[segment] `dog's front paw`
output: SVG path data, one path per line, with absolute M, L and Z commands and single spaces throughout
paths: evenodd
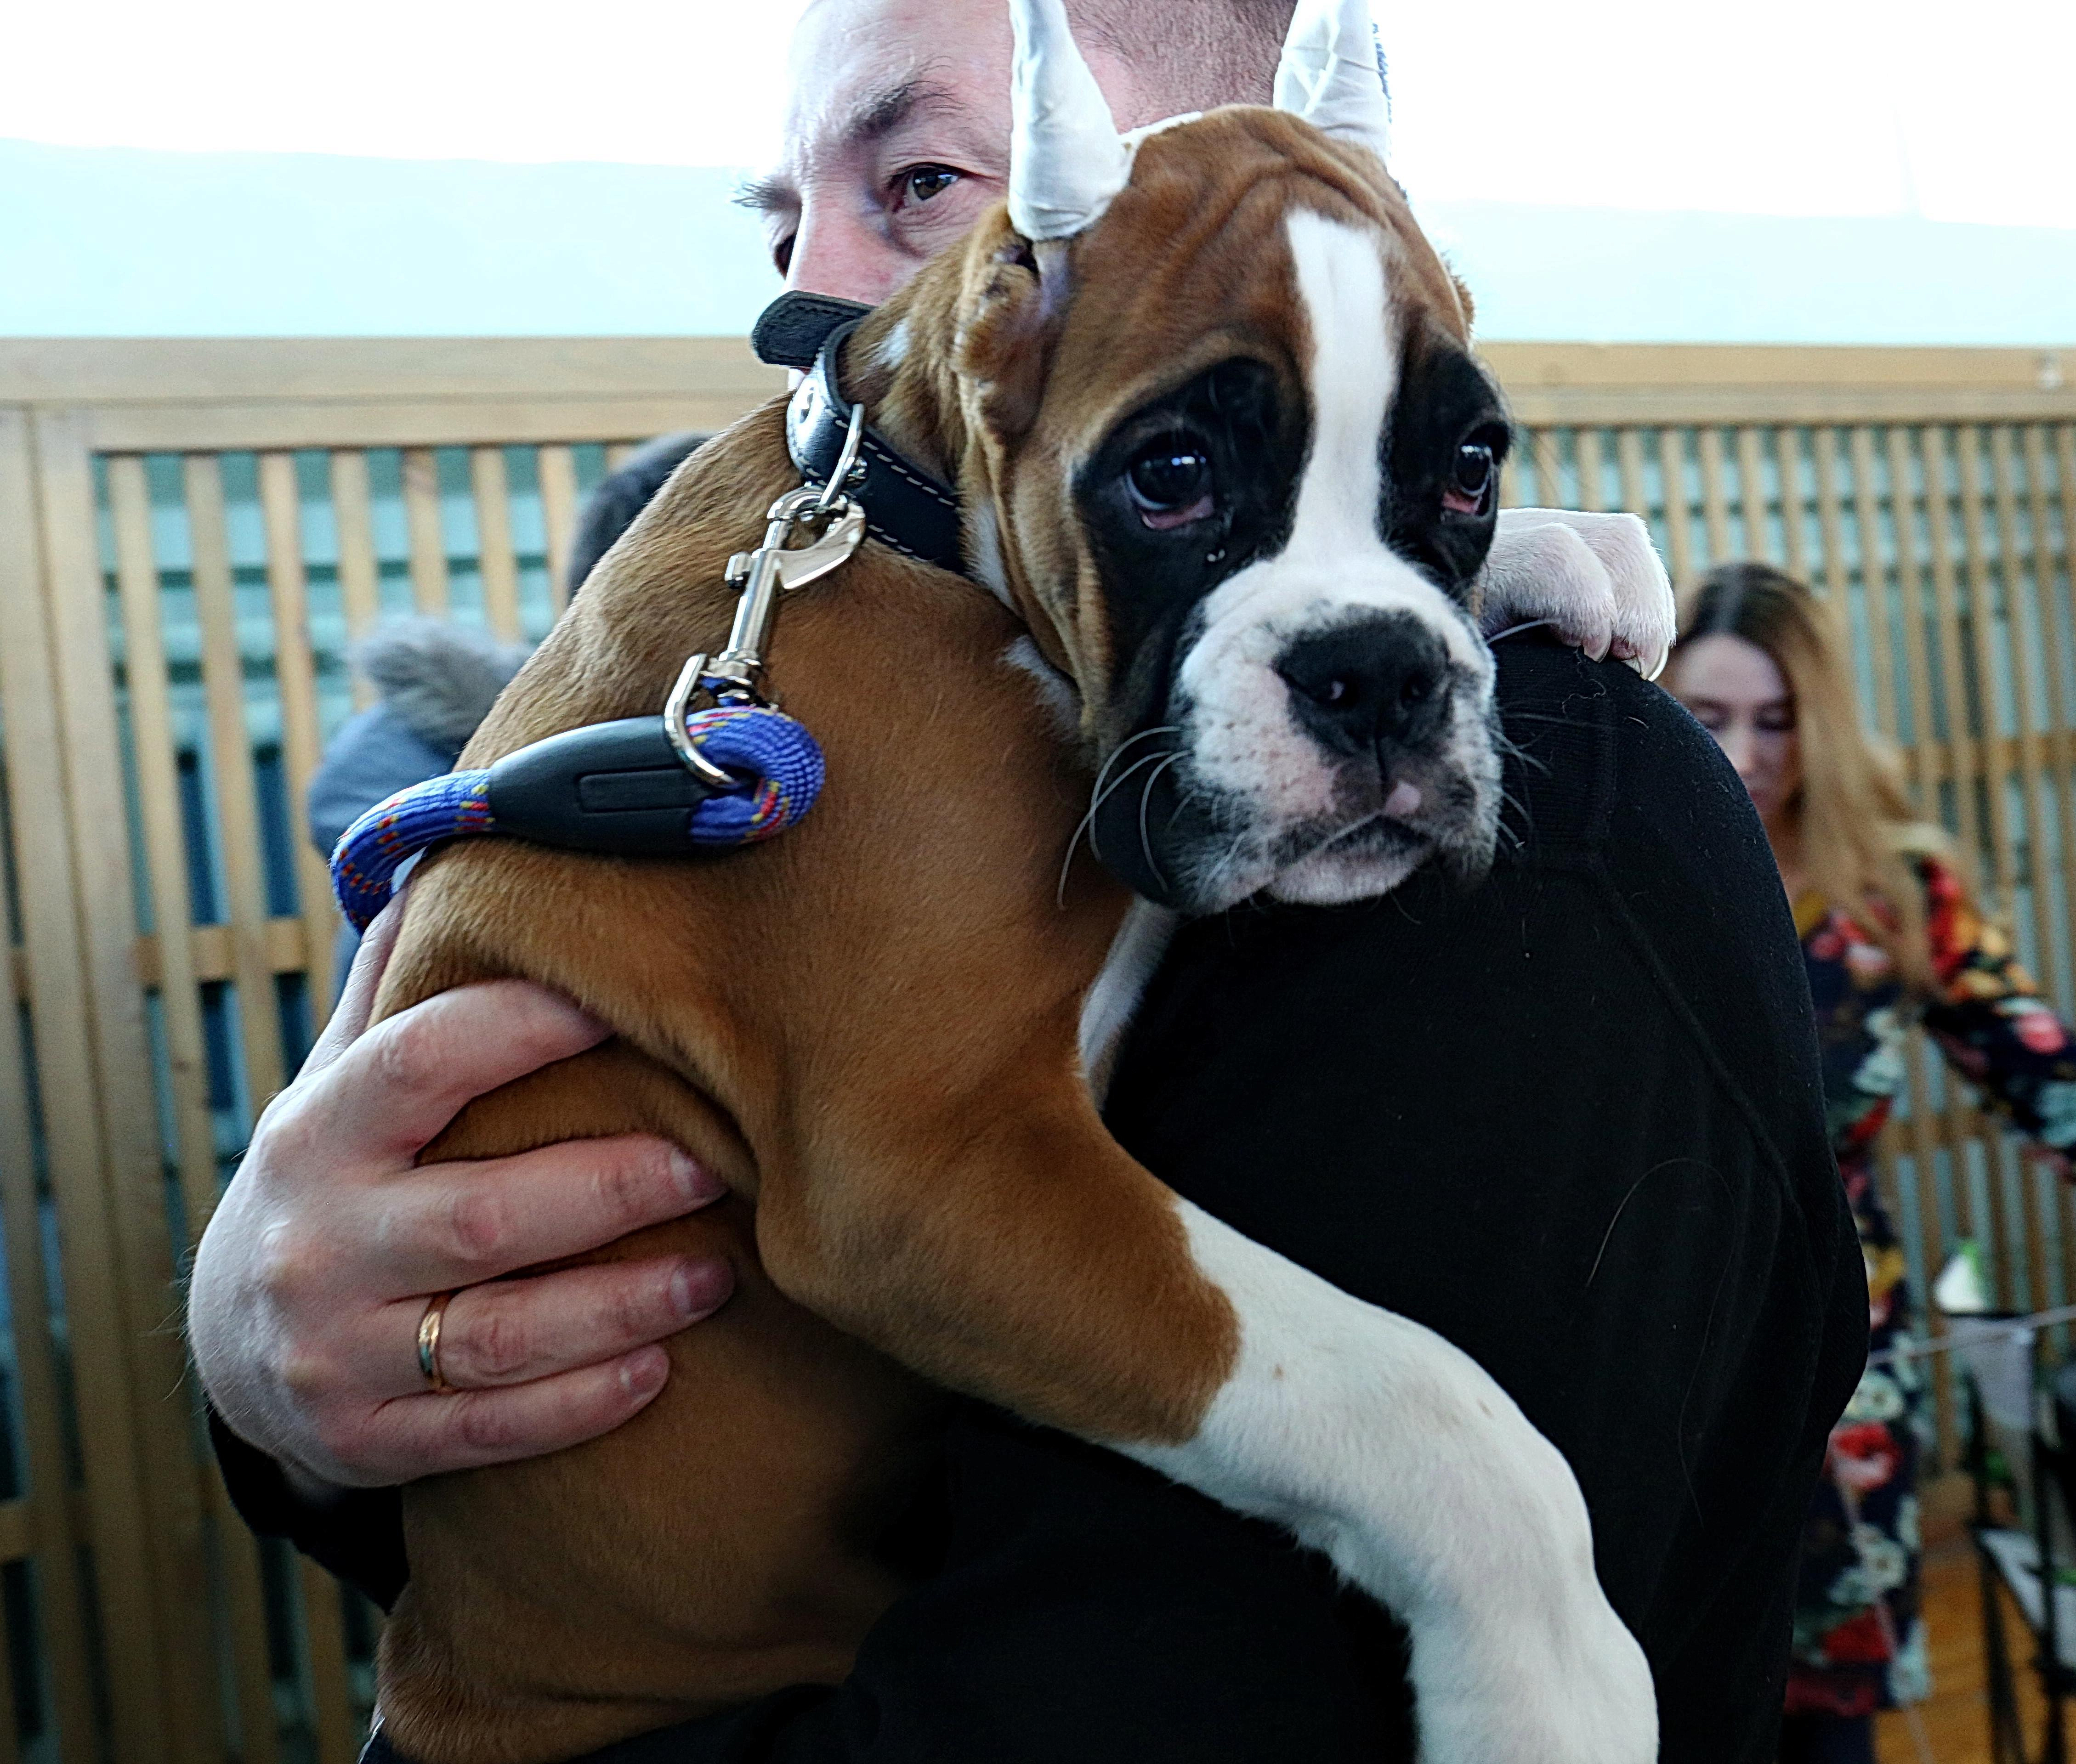
M 1641 1647 L 1603 1598 L 1594 1612 L 1574 1611 L 1573 1623 L 1554 1637 L 1509 1629 L 1480 1638 L 1414 1630 L 1411 1676 L 1414 1686 L 1420 1764 L 1655 1764 L 1659 1754 L 1657 1709 L 1652 1678 Z
M 1548 623 L 1563 638 L 1598 660 L 1611 654 L 1653 679 L 1663 670 L 1676 631 L 1672 587 L 1642 521 L 1635 515 L 1516 508 L 1500 512 L 1484 576 L 1482 623 L 1488 637 L 1531 624 Z

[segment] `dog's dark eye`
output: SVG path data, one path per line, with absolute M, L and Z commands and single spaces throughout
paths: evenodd
M 1494 451 L 1489 443 L 1466 442 L 1456 449 L 1450 479 L 1444 490 L 1443 502 L 1445 510 L 1458 514 L 1475 515 L 1481 513 L 1493 485 L 1496 471 Z
M 1128 495 L 1145 525 L 1157 531 L 1175 528 L 1205 517 L 1212 512 L 1212 472 L 1209 459 L 1194 444 L 1177 437 L 1150 446 L 1133 459 L 1124 475 Z

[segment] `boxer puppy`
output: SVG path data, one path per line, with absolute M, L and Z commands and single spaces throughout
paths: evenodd
M 1301 6 L 1281 110 L 1226 109 L 1121 144 L 1055 0 L 1021 0 L 1011 200 L 873 316 L 847 346 L 845 384 L 903 451 L 959 488 L 978 587 L 874 543 L 785 608 L 772 647 L 772 685 L 825 747 L 829 779 L 816 812 L 778 840 L 716 859 L 618 860 L 492 840 L 449 846 L 423 867 L 380 1005 L 388 1013 L 455 984 L 520 974 L 563 991 L 615 1028 L 612 1041 L 472 1104 L 429 1156 L 488 1157 L 570 1137 L 642 1131 L 675 1139 L 726 1181 L 733 1198 L 606 1254 L 726 1253 L 740 1285 L 720 1315 L 676 1339 L 663 1394 L 617 1433 L 547 1459 L 434 1480 L 404 1493 L 412 1581 L 384 1638 L 380 1702 L 392 1744 L 423 1764 L 539 1764 L 797 1682 L 836 1679 L 899 1581 L 874 1554 L 946 1386 L 1116 1449 L 1319 1549 L 1408 1625 L 1422 1757 L 1430 1764 L 1644 1764 L 1657 1750 L 1649 1669 L 1596 1583 L 1588 1514 L 1567 1464 L 1478 1365 L 1424 1327 L 1354 1300 L 1180 1200 L 1114 1144 L 1092 1102 L 1078 1031 L 1133 953 L 1124 889 L 1069 853 L 1086 826 L 1145 892 L 1193 911 L 1262 894 L 1318 902 L 1383 891 L 1430 857 L 1479 872 L 1497 824 L 1490 662 L 1473 625 L 1473 587 L 1491 536 L 1505 418 L 1468 347 L 1468 309 L 1370 146 L 1383 105 L 1359 5 Z M 464 756 L 472 766 L 575 724 L 654 712 L 687 653 L 716 647 L 733 608 L 724 571 L 797 479 L 774 404 L 691 459 L 606 559 Z M 1657 607 L 1613 615 L 1639 648 L 1657 641 Z

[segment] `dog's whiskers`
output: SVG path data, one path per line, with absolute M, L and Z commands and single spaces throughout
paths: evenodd
M 1494 643 L 1528 630 L 1555 625 L 1555 621 L 1545 617 L 1522 622 L 1488 636 L 1484 640 L 1488 644 Z
M 1165 770 L 1178 763 L 1182 757 L 1180 753 L 1166 755 L 1163 763 L 1149 774 L 1144 787 L 1139 820 L 1142 849 L 1149 869 L 1165 890 L 1167 886 L 1165 878 L 1151 849 L 1148 818 L 1153 788 Z
M 1141 756 L 1106 787 L 1104 780 L 1127 748 L 1136 741 L 1154 735 L 1180 733 L 1179 725 L 1165 725 L 1140 732 L 1126 741 L 1106 761 L 1092 788 L 1090 805 L 1076 828 L 1064 855 L 1056 891 L 1056 903 L 1064 908 L 1068 878 L 1076 850 L 1084 834 L 1089 833 L 1104 803 L 1140 768 L 1162 757 L 1157 753 Z M 1179 753 L 1166 757 L 1179 759 Z
M 1502 732 L 1495 733 L 1494 740 L 1496 748 L 1503 756 L 1517 759 L 1525 766 L 1532 766 L 1547 775 L 1550 769 L 1547 763 L 1511 740 Z
M 1351 837 L 1373 823 L 1384 818 L 1382 808 L 1379 808 L 1363 815 L 1322 837 L 1302 852 L 1292 861 L 1293 864 L 1307 861 L 1322 853 L 1340 841 Z

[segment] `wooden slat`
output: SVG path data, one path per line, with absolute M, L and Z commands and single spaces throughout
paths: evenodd
M 350 407 L 407 400 L 435 411 L 510 399 L 547 405 L 597 401 L 740 400 L 749 409 L 787 387 L 787 371 L 757 362 L 745 337 L 492 338 L 0 339 L 0 403 L 52 404 L 73 407 L 156 404 L 180 407 L 260 401 L 301 405 L 318 425 Z M 1891 382 L 2027 387 L 2034 382 L 2018 353 L 1889 351 L 1811 358 L 1803 376 L 1847 385 Z M 1785 360 L 1775 352 L 1735 377 L 1778 379 Z M 630 425 L 594 438 L 621 439 L 653 431 Z M 322 428 L 297 445 L 326 446 Z M 593 438 L 571 430 L 563 438 Z
M 6 1232 L 6 1271 L 15 1322 L 15 1359 L 28 1492 L 0 1506 L 0 1559 L 34 1558 L 42 1620 L 38 1642 L 61 1754 L 68 1759 L 93 1755 L 95 1725 L 88 1667 L 88 1633 L 70 1515 L 60 1418 L 61 1400 L 48 1328 L 50 1306 L 41 1252 L 43 1236 L 35 1191 L 35 1160 L 18 1018 L 7 989 L 0 992 L 0 1226 Z M 11 1719 L 0 1726 L 12 1734 Z
M 1969 720 L 1973 660 L 1960 642 L 1958 615 L 1960 597 L 1953 561 L 1953 542 L 1947 477 L 1947 451 L 1952 439 L 1950 431 L 1929 427 L 1921 435 L 1930 554 L 1940 652 L 1939 672 L 1945 682 L 1952 717 L 1948 741 L 1958 785 L 1954 792 L 1961 845 L 1972 865 L 1980 849 L 1978 807 L 1974 786 L 1975 737 Z
M 246 715 L 243 666 L 236 625 L 232 572 L 226 546 L 220 465 L 214 455 L 192 455 L 185 462 L 185 483 L 192 533 L 196 607 L 201 633 L 202 669 L 226 907 L 231 940 L 248 1117 L 281 1086 L 284 1077 L 273 973 L 266 955 L 267 907 L 257 795 Z
M 1770 504 L 1758 430 L 1747 425 L 1738 430 L 1735 438 L 1745 554 L 1750 559 L 1775 562 L 1769 540 L 1767 517 Z
M 1962 581 L 1970 617 L 1974 667 L 1979 684 L 1986 733 L 2002 734 L 1995 662 L 1994 617 L 1983 525 L 1978 430 L 1962 429 L 1954 436 L 1965 550 Z M 1993 749 L 1984 743 L 1983 783 L 1987 816 L 1995 911 L 2008 915 L 2015 900 L 2016 869 L 2006 787 L 2009 768 L 2000 762 L 1989 764 Z M 1999 1178 L 1998 1135 L 1986 1131 L 1982 1135 L 1991 1178 L 1988 1185 L 1992 1227 L 1997 1245 L 1995 1283 L 2000 1306 L 2015 1303 L 2016 1285 L 2009 1255 L 2011 1226 L 2003 1182 Z
M 1723 456 L 1721 430 L 1712 425 L 1700 429 L 1696 437 L 1697 453 L 1701 472 L 1705 527 L 1709 564 L 1712 567 L 1729 560 L 1731 550 L 1723 471 Z
M 608 444 L 604 450 L 607 466 L 609 471 L 617 471 L 625 465 L 637 450 L 639 442 L 617 442 Z
M 1565 502 L 1560 438 L 1554 429 L 1538 429 L 1532 434 L 1530 452 L 1534 475 L 1534 506 L 1562 507 Z
M 1816 471 L 1818 522 L 1823 547 L 1823 580 L 1810 583 L 1827 595 L 1840 621 L 1840 630 L 1850 632 L 1848 576 L 1845 560 L 1836 459 L 1836 431 L 1827 428 L 1814 430 L 1812 438 L 1813 459 Z
M 1659 430 L 1659 453 L 1664 486 L 1664 509 L 1671 556 L 1668 560 L 1675 587 L 1685 589 L 1695 577 L 1683 430 L 1669 425 Z
M 2076 595 L 2076 423 L 2060 425 L 2054 432 L 2054 438 L 2061 513 L 2061 541 L 2067 584 L 2072 593 Z
M 1983 531 L 1979 429 L 1962 429 L 1956 436 L 1964 552 L 1962 579 L 1973 634 L 1973 657 L 1987 733 L 2003 733 L 1995 653 L 1994 606 Z M 2000 915 L 2009 914 L 2013 902 L 2016 876 L 2004 770 L 2000 767 L 1984 774 L 1995 911 Z
M 758 403 L 786 385 L 784 371 L 757 363 L 744 338 L 590 338 L 12 339 L 0 342 L 0 403 L 91 405 L 276 400 L 319 408 L 409 398 L 434 406 L 519 395 L 555 401 L 666 395 L 683 401 L 729 395 Z M 1686 397 L 1727 388 L 1803 395 L 1846 392 L 1928 401 L 1938 395 L 2056 396 L 2076 409 L 2067 352 L 2061 358 L 2062 386 L 2045 384 L 2039 348 L 1906 348 L 1864 346 L 1583 343 L 1559 341 L 1484 343 L 1480 352 L 1514 396 L 1568 392 L 1618 400 L 1650 392 Z M 659 431 L 629 427 L 611 439 Z
M 2035 1168 L 2029 1159 L 2020 1157 L 2018 1161 L 2024 1202 L 2024 1215 L 2026 1235 L 2026 1264 L 2030 1285 L 2029 1307 L 2045 1310 L 2053 1301 L 2053 1288 L 2049 1277 L 2049 1238 L 2051 1213 L 2042 1193 L 2042 1179 L 2047 1173 Z
M 42 1527 L 48 1521 L 33 1501 L 25 1497 L 0 1501 L 0 1561 L 32 1560 L 41 1549 L 48 1548 L 48 1541 L 43 1535 Z M 63 1542 L 69 1528 L 61 1516 L 57 1521 L 56 1539 Z
M 504 641 L 517 641 L 521 635 L 517 558 L 511 536 L 508 473 L 503 449 L 486 446 L 471 450 L 471 469 L 485 615 L 491 630 Z
M 70 1513 L 59 1386 L 48 1322 L 51 1310 L 42 1251 L 26 1060 L 15 1002 L 25 990 L 13 977 L 11 962 L 6 983 L 0 985 L 0 1231 L 4 1231 L 6 1277 L 14 1321 L 14 1341 L 26 1469 L 26 1496 L 0 1508 L 7 1520 L 0 1549 L 10 1559 L 35 1554 L 42 1619 L 41 1650 L 61 1755 L 69 1761 L 93 1756 L 95 1725 L 88 1672 L 87 1628 Z M 26 451 L 0 412 L 0 522 L 27 512 Z M 15 565 L 28 561 L 27 529 L 15 536 Z M 10 569 L 9 537 L 0 529 L 0 575 Z M 19 723 L 6 721 L 10 740 L 21 735 Z M 6 588 L 0 585 L 0 608 L 6 604 Z
M 687 430 L 712 434 L 725 428 L 764 401 L 755 396 L 681 397 L 654 396 L 561 401 L 510 398 L 461 403 L 411 399 L 315 406 L 293 402 L 172 404 L 156 402 L 98 407 L 88 413 L 89 444 L 98 452 L 235 451 L 296 450 L 311 446 L 428 449 L 450 446 L 602 443 L 626 437 Z M 2037 400 L 2021 406 L 1969 400 L 1965 409 L 1946 414 L 1999 417 L 2037 414 Z
M 1877 727 L 1886 737 L 1895 739 L 1898 729 L 1895 692 L 1895 653 L 1879 510 L 1875 488 L 1875 459 L 1871 432 L 1864 427 L 1855 427 L 1849 436 L 1849 452 L 1853 470 L 1853 504 L 1875 694 L 1875 713 Z
M 1920 1233 L 1919 1263 L 1929 1282 L 1943 1267 L 1949 1251 L 1941 1232 L 1936 1156 L 1937 1132 L 1926 1110 L 1929 1095 L 1925 1077 L 1925 1038 L 1920 1034 L 1909 1037 L 1907 1060 L 1911 1106 L 1908 1131 L 1913 1164 Z M 1939 1444 L 1939 1461 L 1943 1464 L 1958 1461 L 1958 1443 L 1954 1394 L 1945 1355 L 1939 1355 L 1933 1365 L 1934 1417 Z M 1928 1294 L 1919 1294 L 1919 1304 L 1934 1339 L 1943 1338 L 1946 1326 L 1944 1314 L 1928 1301 Z
M 260 486 L 267 539 L 270 594 L 273 614 L 275 671 L 281 704 L 284 773 L 288 787 L 301 924 L 309 951 L 328 950 L 338 924 L 325 862 L 301 834 L 301 807 L 321 753 L 301 529 L 300 510 L 293 456 L 276 454 L 260 460 Z M 352 1764 L 356 1751 L 347 1687 L 343 1642 L 338 1629 L 338 1592 L 328 1573 L 305 1560 L 300 1579 L 310 1649 L 309 1668 L 319 1764 Z M 320 959 L 306 977 L 305 995 L 313 1027 L 322 1027 L 330 1006 L 329 977 Z
M 325 1569 L 306 1558 L 297 1563 L 297 1577 L 303 1609 L 303 1630 L 308 1653 L 313 1725 L 316 1732 L 316 1764 L 355 1764 L 360 1749 L 346 1671 L 346 1650 L 340 1586 Z
M 302 973 L 320 965 L 328 950 L 311 951 L 304 922 L 297 917 L 276 917 L 268 919 L 264 929 L 264 945 L 269 972 L 277 974 Z M 201 982 L 227 981 L 236 977 L 236 959 L 231 928 L 225 924 L 192 927 L 189 957 L 195 979 Z M 160 985 L 163 953 L 156 935 L 139 937 L 134 957 L 141 982 L 148 988 Z
M 446 401 L 398 396 L 327 404 L 258 399 L 187 403 L 155 401 L 98 405 L 89 411 L 89 440 L 96 450 L 158 452 L 187 446 L 222 450 L 280 450 L 322 446 L 368 447 L 602 442 L 685 430 L 717 433 L 766 401 L 764 394 L 747 390 L 716 395 L 659 392 L 558 399 L 517 396 Z M 1528 427 L 1707 425 L 2066 421 L 2076 406 L 2076 392 L 1908 387 L 1700 385 L 1509 388 L 1513 419 Z
M 1575 458 L 1579 487 L 1578 506 L 1587 512 L 1601 512 L 1605 508 L 1603 445 L 1601 431 L 1596 428 L 1582 428 L 1574 434 Z
M 1913 779 L 1919 791 L 1919 812 L 1929 820 L 1938 819 L 1936 778 L 1943 767 L 1945 748 L 1934 724 L 1933 687 L 1924 641 L 1926 606 L 1920 555 L 1915 542 L 1916 497 L 1908 434 L 1900 427 L 1889 430 L 1887 443 L 1904 658 L 1916 740 L 1911 749 Z
M 617 441 L 677 428 L 718 429 L 783 388 L 783 373 L 754 363 L 742 339 L 528 339 L 0 342 L 0 401 L 89 405 L 96 445 L 107 450 Z M 1499 343 L 1485 350 L 1523 425 L 2067 420 L 2076 412 L 2076 384 L 2044 384 L 2039 351 Z
M 1808 582 L 1809 569 L 1804 533 L 1806 503 L 1804 496 L 1799 430 L 1787 425 L 1774 429 L 1774 456 L 1780 487 L 1785 570 L 1795 579 Z
M 551 602 L 558 616 L 565 609 L 569 595 L 567 575 L 575 529 L 578 504 L 577 484 L 573 454 L 567 446 L 542 446 L 537 452 L 537 478 L 547 541 L 549 583 Z
M 127 456 L 108 463 L 108 490 L 123 625 L 139 807 L 154 923 L 155 973 L 143 982 L 159 990 L 179 1180 L 190 1237 L 197 1236 L 217 1202 L 218 1178 L 206 1047 L 195 964 L 187 850 L 160 612 L 160 583 L 152 535 L 148 488 L 143 460 Z
M 302 808 L 322 750 L 301 543 L 301 507 L 293 455 L 276 454 L 261 456 L 259 471 L 275 640 L 274 662 L 282 723 L 282 755 L 299 906 L 309 950 L 319 953 L 305 991 L 313 1031 L 321 1029 L 330 1011 L 330 987 L 321 953 L 329 948 L 338 925 L 326 864 L 305 836 Z
M 1617 447 L 1624 508 L 1648 521 L 1650 511 L 1646 484 L 1641 437 L 1634 428 L 1624 427 L 1617 432 Z
M 2060 1253 L 2063 1303 L 2076 1302 L 2076 1197 L 2073 1197 L 2069 1183 L 2058 1181 L 2054 1184 L 2056 1235 Z
M 2065 420 L 2075 398 L 2070 391 L 2007 392 L 1980 389 L 1669 385 L 1658 388 L 1576 387 L 1508 390 L 1515 421 L 1560 427 L 1633 421 L 1651 426 L 1668 424 L 1729 427 L 1746 424 L 1849 425 L 1917 421 L 1989 423 Z M 676 420 L 681 427 L 702 426 L 689 416 Z
M 366 455 L 358 450 L 340 450 L 330 454 L 329 476 L 338 553 L 338 573 L 349 641 L 356 641 L 367 634 L 380 617 L 380 575 L 372 533 L 372 502 Z M 374 700 L 372 685 L 356 674 L 352 686 L 355 708 L 366 709 Z
M 2046 431 L 2033 425 L 2023 432 L 2032 542 L 2033 612 L 2039 629 L 2049 731 L 2046 744 L 2051 762 L 2045 787 L 2054 814 L 2066 911 L 2076 911 L 2076 733 L 2072 733 L 2065 672 L 2070 660 L 2070 626 L 2061 614 L 2076 612 L 2061 595 L 2055 554 L 2049 537 L 2053 525 L 2049 487 L 2052 466 Z M 2069 535 L 2065 529 L 2061 562 L 2070 587 L 2076 587 L 2076 560 L 2067 554 Z M 2076 974 L 2076 932 L 2064 920 L 2070 969 Z M 2070 1272 L 2076 1275 L 2076 1247 L 2064 1243 L 2064 1251 L 2072 1256 Z M 2076 1000 L 2064 996 L 2060 1001 L 2066 1012 L 2076 1005 Z M 2041 976 L 2044 986 L 2053 984 L 2053 973 Z M 2076 1279 L 2066 1289 L 2076 1294 Z
M 437 454 L 430 448 L 409 448 L 402 455 L 403 495 L 409 533 L 409 566 L 416 609 L 422 616 L 446 617 L 449 606 L 448 571 L 441 512 Z

